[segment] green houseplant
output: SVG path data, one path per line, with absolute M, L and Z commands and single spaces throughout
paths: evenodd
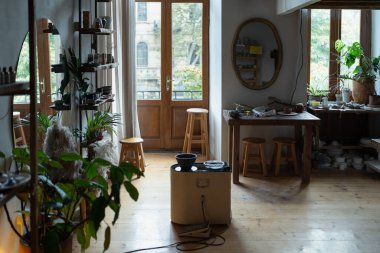
M 339 74 L 339 79 L 346 79 L 353 80 L 353 97 L 355 102 L 364 104 L 368 103 L 369 97 L 376 95 L 375 84 L 376 79 L 379 75 L 379 68 L 380 56 L 376 57 L 370 57 L 364 54 L 363 48 L 359 42 L 355 42 L 350 45 L 346 45 L 342 40 L 337 40 L 335 43 L 335 49 L 339 54 L 336 61 L 340 64 L 347 66 L 348 70 L 344 73 Z
M 317 87 L 308 85 L 310 86 L 307 89 L 308 94 L 309 98 L 310 101 L 314 100 L 319 101 L 321 101 L 322 97 L 326 96 L 328 95 L 328 91 L 321 90 L 317 85 Z
M 38 185 L 37 192 L 39 204 L 39 226 L 38 230 L 41 244 L 44 252 L 55 253 L 59 253 L 61 242 L 67 240 L 71 235 L 76 234 L 77 241 L 81 246 L 82 252 L 90 246 L 91 238 L 97 239 L 97 233 L 101 225 L 106 225 L 104 238 L 103 252 L 108 249 L 111 239 L 111 224 L 105 223 L 105 215 L 106 209 L 111 209 L 114 215 L 112 225 L 117 221 L 121 207 L 120 195 L 121 187 L 124 187 L 129 194 L 131 198 L 137 201 L 139 195 L 138 190 L 132 185 L 132 178 L 134 175 L 143 176 L 141 172 L 132 165 L 128 163 L 123 163 L 115 165 L 105 160 L 97 158 L 91 161 L 84 159 L 78 153 L 64 153 L 59 159 L 69 162 L 78 161 L 82 163 L 82 176 L 70 181 L 60 182 L 53 182 L 50 177 L 51 170 L 62 167 L 60 163 L 51 159 L 40 150 L 38 153 Z M 30 154 L 28 148 L 15 148 L 13 151 L 13 159 L 21 170 L 30 164 Z M 26 218 L 30 212 L 24 208 L 20 211 L 23 218 L 23 222 L 26 228 L 26 233 L 23 235 L 18 234 L 24 242 L 30 243 L 30 231 L 27 225 Z M 86 201 L 87 216 L 80 219 L 76 215 L 78 208 L 82 201 Z M 98 174 L 97 166 L 104 166 L 109 168 L 109 184 L 106 178 Z M 18 196 L 22 202 L 22 207 L 25 207 L 28 200 L 28 193 L 23 193 Z

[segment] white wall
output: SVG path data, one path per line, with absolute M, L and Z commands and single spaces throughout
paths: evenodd
M 299 37 L 298 12 L 287 15 L 276 16 L 276 1 L 258 0 L 247 1 L 245 0 L 236 0 L 234 1 L 223 1 L 222 9 L 222 93 L 220 98 L 223 109 L 234 109 L 234 102 L 250 105 L 254 107 L 267 104 L 269 95 L 277 97 L 283 101 L 289 102 L 295 82 L 297 69 L 297 59 L 299 48 Z M 251 90 L 243 86 L 236 77 L 232 66 L 231 57 L 231 46 L 235 32 L 240 24 L 246 20 L 255 17 L 265 18 L 274 23 L 279 33 L 282 42 L 283 50 L 283 64 L 277 81 L 269 88 L 262 90 Z M 293 129 L 288 127 L 277 127 L 242 127 L 241 138 L 248 136 L 258 136 L 266 138 L 267 142 L 267 155 L 271 154 L 271 138 L 280 135 L 291 136 L 293 133 Z M 298 82 L 298 88 L 293 103 L 301 102 L 306 103 L 305 95 L 306 72 L 304 67 Z M 221 150 L 222 154 L 221 159 L 228 160 L 228 128 L 223 119 L 222 124 Z M 210 96 L 214 95 L 210 92 Z
M 0 67 L 6 66 L 7 67 L 16 65 L 21 47 L 28 29 L 28 15 L 27 0 L 14 0 L 10 1 L 6 0 L 0 0 L 0 34 L 2 34 L 0 42 Z M 73 3 L 77 3 L 77 1 L 69 0 L 35 0 L 36 14 L 36 19 L 44 18 L 48 18 L 54 22 L 61 34 L 62 43 L 65 47 L 72 44 L 73 37 L 72 28 L 73 17 L 72 15 L 74 6 Z M 9 109 L 9 105 L 11 102 L 11 97 L 0 97 L 0 130 L 2 134 L 2 138 L 0 142 L 0 150 L 9 155 L 12 148 L 12 131 L 11 126 L 12 114 Z

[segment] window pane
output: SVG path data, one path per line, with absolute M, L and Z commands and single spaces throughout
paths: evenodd
M 172 6 L 172 84 L 172 100 L 201 100 L 202 98 L 202 44 L 202 20 L 203 8 L 202 3 L 173 3 Z
M 136 2 L 137 8 L 137 21 L 144 22 L 148 21 L 147 20 L 147 3 L 145 2 L 138 2 L 137 4 Z
M 61 47 L 61 43 L 60 36 L 49 34 L 49 42 L 50 50 L 49 54 L 50 58 L 50 63 L 52 64 L 56 64 L 60 62 L 60 55 L 62 50 Z M 57 94 L 57 90 L 60 85 L 63 76 L 61 73 L 57 73 L 51 72 L 51 100 L 54 101 L 58 99 Z M 58 86 L 56 85 L 59 84 Z
M 350 45 L 354 42 L 360 42 L 360 27 L 361 11 L 359 10 L 342 10 L 341 31 L 341 37 L 342 41 L 348 45 Z M 347 87 L 351 89 L 352 85 L 352 81 L 350 80 L 342 80 L 344 83 L 344 87 Z M 340 70 L 341 75 L 345 74 L 348 71 L 347 66 L 341 65 Z
M 146 22 L 140 23 L 136 22 L 136 75 L 137 97 L 138 100 L 157 100 L 161 99 L 161 3 L 157 2 L 146 2 Z M 136 16 L 137 22 L 139 17 L 140 16 Z M 137 3 L 136 9 L 140 3 Z
M 323 90 L 329 90 L 329 65 L 330 43 L 330 10 L 317 10 L 312 9 L 311 12 L 311 29 L 310 70 L 310 86 L 316 89 Z

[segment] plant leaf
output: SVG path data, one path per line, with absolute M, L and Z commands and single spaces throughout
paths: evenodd
M 337 40 L 335 43 L 335 49 L 339 54 L 345 46 L 345 45 L 342 40 Z
M 130 196 L 133 200 L 137 201 L 139 196 L 139 193 L 136 187 L 132 185 L 132 183 L 128 181 L 125 181 L 124 184 L 125 187 Z
M 103 251 L 104 253 L 107 249 L 108 250 L 110 244 L 111 236 L 111 230 L 109 226 L 108 225 L 105 231 L 104 242 L 104 246 Z
M 5 154 L 4 153 L 0 151 L 0 158 L 5 158 Z
M 93 161 L 93 163 L 95 163 L 101 166 L 111 166 L 112 164 L 112 163 L 106 160 L 99 158 L 95 158 Z
M 85 224 L 86 233 L 88 234 L 96 240 L 97 240 L 97 235 L 94 225 L 93 221 L 90 220 L 90 221 Z
M 74 161 L 83 160 L 83 159 L 80 154 L 72 152 L 67 152 L 69 153 L 63 153 L 60 157 L 61 160 L 70 162 Z
M 76 230 L 77 236 L 77 240 L 80 245 L 81 245 L 81 249 L 82 253 L 84 251 L 86 242 L 84 229 L 81 227 Z
M 98 231 L 101 222 L 105 217 L 105 210 L 107 206 L 107 200 L 102 196 L 101 196 L 97 198 L 93 203 L 90 214 L 91 219 L 94 223 L 95 232 L 96 231 Z

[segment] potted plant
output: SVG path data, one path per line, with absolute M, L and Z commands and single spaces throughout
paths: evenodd
M 81 146 L 88 149 L 88 159 L 91 160 L 95 157 L 95 155 L 92 144 L 103 139 L 104 132 L 108 132 L 110 134 L 115 133 L 113 127 L 120 124 L 121 115 L 116 113 L 110 113 L 108 109 L 107 111 L 102 112 L 98 111 L 94 114 L 92 118 L 88 118 L 86 124 L 85 131 L 81 131 L 79 128 L 74 131 L 76 136 L 82 136 L 82 141 Z
M 307 87 L 308 95 L 308 100 L 311 101 L 315 100 L 316 101 L 321 101 L 323 97 L 328 95 L 328 91 L 321 90 L 318 86 L 311 86 L 309 85 L 308 89 Z
M 363 48 L 359 42 L 355 42 L 350 45 L 346 45 L 342 40 L 337 40 L 335 43 L 335 50 L 340 54 L 337 58 L 337 63 L 347 66 L 348 70 L 344 73 L 339 74 L 339 79 L 346 79 L 353 80 L 352 94 L 355 102 L 357 103 L 366 104 L 368 103 L 370 97 L 372 104 L 379 103 L 380 105 L 380 98 L 379 102 L 373 101 L 375 95 L 377 98 L 375 87 L 375 82 L 379 74 L 379 68 L 380 56 L 376 57 L 370 57 L 364 54 Z
M 90 84 L 88 82 L 89 79 L 86 77 L 84 77 L 84 74 L 81 69 L 81 64 L 80 59 L 76 56 L 74 51 L 72 48 L 68 48 L 68 56 L 64 51 L 63 57 L 65 69 L 66 69 L 72 74 L 75 84 L 76 89 L 80 92 L 79 93 L 80 98 L 83 98 L 87 92 L 87 90 Z
M 134 175 L 143 176 L 141 172 L 132 165 L 128 163 L 123 163 L 115 165 L 105 160 L 97 158 L 91 161 L 82 158 L 80 154 L 74 153 L 63 153 L 60 159 L 67 162 L 82 162 L 82 176 L 69 181 L 61 182 L 59 181 L 55 182 L 50 178 L 51 170 L 62 167 L 60 163 L 51 159 L 41 151 L 38 154 L 38 184 L 37 191 L 38 197 L 39 215 L 38 230 L 40 242 L 44 252 L 57 253 L 61 252 L 61 246 L 71 237 L 75 234 L 78 242 L 81 246 L 82 251 L 89 247 L 92 239 L 97 239 L 97 233 L 101 225 L 106 225 L 104 237 L 103 251 L 107 250 L 110 244 L 111 238 L 111 227 L 109 223 L 104 222 L 106 209 L 111 209 L 114 214 L 112 225 L 117 221 L 121 207 L 120 194 L 121 187 L 124 187 L 129 194 L 131 198 L 137 201 L 139 195 L 138 191 L 132 184 L 132 178 Z M 17 230 L 13 227 L 15 231 L 25 243 L 30 243 L 30 231 L 26 217 L 29 215 L 29 211 L 25 209 L 28 198 L 28 193 L 23 193 L 18 195 L 22 202 L 22 209 L 20 212 L 22 216 L 26 231 L 24 235 L 20 235 Z M 22 170 L 26 165 L 30 165 L 30 154 L 28 148 L 15 148 L 13 151 L 13 160 L 18 164 L 18 168 Z M 107 179 L 97 173 L 97 166 L 105 166 L 109 168 L 109 184 Z M 85 200 L 88 215 L 79 219 L 76 214 L 81 204 Z

